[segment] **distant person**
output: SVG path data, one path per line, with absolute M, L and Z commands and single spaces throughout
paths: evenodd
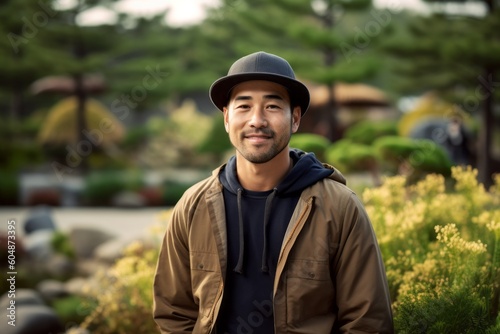
M 214 82 L 210 89 L 211 100 L 224 114 L 225 128 L 235 149 L 235 155 L 209 177 L 188 189 L 175 207 L 166 231 L 158 262 L 154 283 L 154 318 L 162 333 L 254 333 L 258 334 L 279 333 L 393 333 L 390 297 L 382 258 L 370 221 L 359 199 L 345 184 L 345 178 L 333 167 L 319 162 L 313 154 L 289 148 L 290 137 L 299 127 L 301 118 L 308 109 L 310 97 L 308 89 L 296 79 L 292 69 L 286 60 L 272 54 L 257 52 L 237 60 L 231 67 L 227 75 Z
M 446 135 L 446 147 L 449 153 L 450 158 L 455 165 L 470 165 L 470 156 L 469 147 L 468 136 L 462 123 L 461 119 L 454 117 L 447 123 Z

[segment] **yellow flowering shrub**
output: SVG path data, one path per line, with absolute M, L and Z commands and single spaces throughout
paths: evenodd
M 119 259 L 109 270 L 99 272 L 94 276 L 98 284 L 87 291 L 88 302 L 93 311 L 79 327 L 89 329 L 93 334 L 130 333 L 153 333 L 157 331 L 156 326 L 152 318 L 152 296 L 151 289 L 157 255 L 157 251 L 145 248 L 142 243 L 133 243 L 127 249 L 123 258 Z
M 140 242 L 133 242 L 126 249 L 123 255 L 110 269 L 96 273 L 94 279 L 97 284 L 90 284 L 86 292 L 88 303 L 87 307 L 92 309 L 91 313 L 79 327 L 87 329 L 94 334 L 119 334 L 142 333 L 157 333 L 158 331 L 152 315 L 153 296 L 152 289 L 159 247 L 165 228 L 170 216 L 170 211 L 164 211 L 158 217 L 157 224 L 152 226 L 151 231 L 153 238 L 153 247 Z
M 402 176 L 388 177 L 380 187 L 364 190 L 363 200 L 376 232 L 384 259 L 392 299 L 397 333 L 500 333 L 500 177 L 496 176 L 494 185 L 487 191 L 477 180 L 477 170 L 470 168 L 455 167 L 452 171 L 452 180 L 447 180 L 441 175 L 429 175 L 418 183 L 408 186 L 407 180 Z M 152 284 L 160 242 L 172 211 L 163 211 L 159 217 L 159 223 L 152 228 L 158 244 L 151 248 L 139 243 L 131 244 L 124 257 L 117 261 L 108 271 L 97 274 L 98 288 L 89 291 L 91 313 L 80 326 L 96 334 L 127 333 L 157 333 L 152 316 Z
M 477 180 L 477 170 L 471 168 L 452 167 L 452 180 L 446 180 L 442 175 L 430 175 L 410 187 L 402 176 L 387 178 L 381 187 L 364 190 L 363 200 L 376 232 L 384 258 L 394 310 L 396 330 L 401 333 L 500 333 L 499 299 L 500 295 L 500 177 L 495 175 L 495 184 L 487 191 Z

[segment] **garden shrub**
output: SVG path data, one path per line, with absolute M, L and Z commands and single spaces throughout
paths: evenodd
M 296 148 L 306 152 L 312 152 L 317 156 L 319 160 L 324 161 L 325 159 L 325 151 L 328 147 L 330 145 L 330 141 L 326 138 L 320 135 L 309 133 L 297 133 L 291 136 L 289 147 Z
M 342 139 L 329 146 L 325 154 L 326 162 L 338 167 L 338 168 L 344 172 L 348 172 L 368 170 L 376 168 L 377 162 L 377 157 L 374 150 L 369 146 L 353 142 L 348 139 Z
M 4 170 L 0 170 L 0 189 L 3 189 L 0 192 L 0 205 L 17 205 L 19 201 L 19 191 L 20 187 L 19 180 L 17 172 Z
M 210 130 L 207 134 L 203 141 L 201 141 L 196 149 L 200 153 L 211 153 L 217 156 L 218 160 L 230 149 L 233 147 L 229 139 L 228 135 L 225 130 L 223 115 L 222 113 L 218 113 L 212 117 Z
M 125 149 L 130 149 L 135 148 L 143 144 L 147 141 L 151 135 L 151 130 L 145 125 L 138 125 L 128 129 L 124 139 L 121 143 L 120 146 Z
M 2 168 L 14 171 L 17 171 L 22 168 L 31 168 L 40 165 L 44 162 L 45 156 L 41 149 L 36 143 L 28 141 L 24 142 L 18 141 L 6 140 L 0 144 L 0 164 Z
M 453 167 L 451 171 L 454 182 L 453 189 L 447 190 L 444 176 L 433 174 L 409 187 L 404 176 L 388 177 L 381 187 L 364 190 L 363 199 L 377 235 L 385 263 L 393 305 L 397 332 L 402 333 L 494 333 L 495 321 L 499 315 L 498 308 L 500 274 L 500 177 L 495 178 L 495 186 L 488 192 L 477 181 L 477 171 L 470 168 Z
M 53 235 L 52 234 L 51 244 L 52 248 L 58 253 L 63 255 L 69 258 L 70 259 L 74 259 L 76 258 L 75 251 L 68 235 L 69 234 L 59 231 L 55 231 Z
M 211 121 L 211 117 L 202 113 L 196 109 L 196 104 L 192 101 L 186 100 L 178 109 L 171 111 L 167 117 L 153 117 L 148 120 L 147 125 L 151 137 L 144 149 L 138 151 L 138 158 L 150 168 L 164 168 L 168 166 L 184 168 L 188 167 L 204 167 L 206 164 L 206 157 L 195 150 L 206 140 L 213 140 L 206 137 L 212 126 Z M 224 131 L 221 135 L 228 136 Z
M 76 143 L 80 139 L 77 126 L 77 116 L 78 100 L 73 96 L 64 99 L 60 101 L 49 110 L 47 116 L 44 120 L 37 139 L 40 144 L 50 146 L 64 146 L 68 143 Z M 87 98 L 85 106 L 85 118 L 87 131 L 94 134 L 94 131 L 100 135 L 100 144 L 106 145 L 119 142 L 124 138 L 126 130 L 124 125 L 111 111 L 98 101 L 91 98 Z
M 452 164 L 444 149 L 439 146 L 431 140 L 423 139 L 412 139 L 404 137 L 394 136 L 386 136 L 376 140 L 373 144 L 379 157 L 386 163 L 394 169 L 404 162 L 408 163 L 415 172 L 438 173 L 448 175 Z
M 344 134 L 344 138 L 352 141 L 356 143 L 368 145 L 372 144 L 375 140 L 381 137 L 388 136 L 394 136 L 398 135 L 397 123 L 393 121 L 370 121 L 362 121 L 355 124 L 347 129 Z
M 104 205 L 108 204 L 114 195 L 126 190 L 133 191 L 140 189 L 143 185 L 144 181 L 142 172 L 137 170 L 124 170 L 120 171 L 114 170 L 105 170 L 101 171 L 97 171 L 91 172 L 85 181 L 84 197 L 89 204 L 98 205 Z
M 81 306 L 85 304 L 84 298 L 77 296 L 70 296 L 62 298 L 56 299 L 51 305 L 54 310 L 59 317 L 62 323 L 67 324 L 78 324 L 82 322 L 88 316 L 90 311 L 89 308 L 83 307 Z
M 172 206 L 176 204 L 178 200 L 182 197 L 183 193 L 191 186 L 195 183 L 193 182 L 189 183 L 185 182 L 177 182 L 168 180 L 163 184 L 164 189 L 163 194 L 163 202 L 165 205 Z
M 447 188 L 445 177 L 439 174 L 430 174 L 416 184 L 408 185 L 404 176 L 387 177 L 382 186 L 364 190 L 363 200 L 376 233 L 385 264 L 393 306 L 396 333 L 499 333 L 500 327 L 499 305 L 500 283 L 500 176 L 496 176 L 494 185 L 487 191 L 477 181 L 477 170 L 471 168 L 453 167 L 451 174 L 454 181 L 453 188 Z M 152 333 L 157 332 L 152 316 L 152 286 L 160 241 L 171 214 L 170 210 L 163 212 L 156 230 L 158 244 L 152 249 L 140 244 L 131 245 L 123 257 L 107 271 L 95 275 L 100 285 L 89 291 L 89 298 L 85 301 L 90 313 L 81 326 L 96 334 L 125 333 Z
M 88 330 L 94 334 L 137 333 L 154 333 L 158 332 L 157 328 L 152 316 L 153 295 L 152 288 L 158 254 L 159 242 L 164 232 L 165 224 L 170 216 L 170 211 L 164 211 L 160 217 L 160 224 L 154 227 L 158 243 L 154 248 L 139 242 L 134 242 L 125 250 L 124 255 L 110 269 L 95 273 L 94 278 L 98 284 L 92 284 L 86 287 L 85 309 L 89 310 L 89 314 L 79 326 Z

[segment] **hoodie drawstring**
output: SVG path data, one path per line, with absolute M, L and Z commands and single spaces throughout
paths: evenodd
M 261 271 L 265 273 L 269 273 L 269 269 L 267 264 L 268 252 L 268 238 L 267 234 L 270 212 L 271 212 L 271 208 L 272 202 L 276 194 L 278 188 L 274 188 L 272 193 L 267 197 L 265 205 L 264 218 L 264 224 L 263 228 L 264 236 L 264 244 L 263 249 L 262 260 Z
M 239 231 L 239 254 L 238 261 L 236 266 L 233 270 L 238 273 L 241 274 L 243 273 L 243 269 L 244 247 L 244 226 L 243 221 L 241 204 L 242 188 L 237 189 L 237 203 L 238 209 Z
M 261 271 L 265 273 L 269 273 L 269 268 L 267 264 L 268 252 L 268 236 L 267 234 L 270 214 L 271 212 L 272 202 L 277 192 L 277 188 L 274 188 L 272 192 L 266 199 L 264 214 L 263 231 L 264 241 L 262 257 Z M 239 188 L 237 192 L 238 219 L 239 231 L 239 252 L 238 261 L 233 271 L 243 275 L 244 249 L 245 251 L 244 236 L 244 226 L 242 210 L 242 197 L 243 189 Z

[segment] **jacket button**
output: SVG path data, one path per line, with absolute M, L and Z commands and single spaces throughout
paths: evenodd
M 204 265 L 203 264 L 199 264 L 198 267 L 198 269 L 203 269 L 204 267 Z
M 310 271 L 309 276 L 310 278 L 314 278 L 315 276 L 315 274 L 311 272 Z

